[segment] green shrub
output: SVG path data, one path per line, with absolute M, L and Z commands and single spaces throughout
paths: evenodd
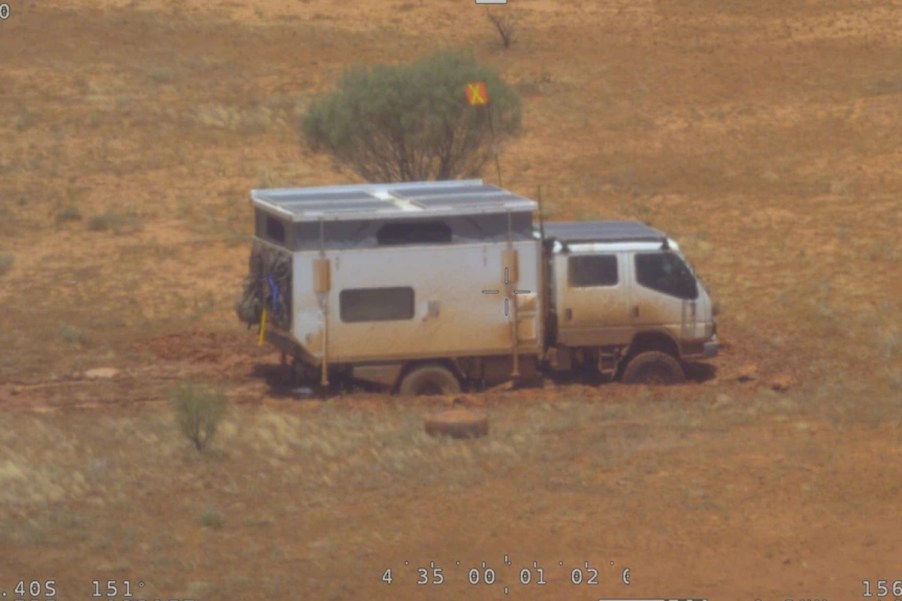
M 300 121 L 301 136 L 312 150 L 325 152 L 369 181 L 410 181 L 434 179 L 444 180 L 478 175 L 485 164 L 493 155 L 493 144 L 505 136 L 517 134 L 521 124 L 521 104 L 518 94 L 503 81 L 495 70 L 477 64 L 470 54 L 443 51 L 409 64 L 354 67 L 342 77 L 336 91 L 315 101 Z M 471 106 L 466 101 L 466 85 L 475 82 L 485 82 L 490 100 L 487 105 Z
M 114 210 L 108 210 L 106 212 L 92 216 L 88 222 L 88 228 L 92 231 L 106 231 L 110 230 L 117 234 L 138 231 L 143 227 L 139 216 L 131 213 L 126 214 L 120 213 Z
M 224 524 L 224 518 L 221 512 L 216 507 L 211 505 L 205 509 L 201 516 L 201 524 L 206 527 L 218 530 L 222 528 Z
M 60 223 L 79 220 L 83 217 L 77 207 L 70 205 L 66 205 L 57 212 L 56 221 Z
M 176 422 L 180 430 L 194 445 L 200 453 L 207 447 L 214 436 L 226 410 L 226 399 L 223 391 L 211 385 L 197 382 L 184 382 L 170 392 L 170 397 L 175 415 Z
M 61 339 L 69 344 L 78 345 L 82 344 L 87 341 L 87 336 L 83 330 L 77 327 L 65 324 L 59 326 L 58 330 L 58 334 Z
M 11 269 L 14 262 L 14 255 L 7 253 L 0 253 L 0 275 L 4 275 L 6 273 Z

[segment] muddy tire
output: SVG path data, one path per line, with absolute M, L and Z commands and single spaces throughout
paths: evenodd
M 450 370 L 440 365 L 431 364 L 417 367 L 408 372 L 403 378 L 398 389 L 398 393 L 403 396 L 440 395 L 447 395 L 459 393 L 461 389 L 459 380 Z
M 622 383 L 632 384 L 668 385 L 684 383 L 685 379 L 685 374 L 679 362 L 671 355 L 657 351 L 649 351 L 640 354 L 631 359 L 621 377 Z
M 448 436 L 460 439 L 476 438 L 488 435 L 488 418 L 485 413 L 463 409 L 453 409 L 425 417 L 425 431 L 432 436 Z

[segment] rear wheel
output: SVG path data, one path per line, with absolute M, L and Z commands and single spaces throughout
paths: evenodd
M 641 353 L 630 360 L 622 376 L 623 383 L 632 384 L 669 385 L 682 383 L 686 380 L 683 370 L 677 359 L 670 355 L 659 351 L 650 351 Z
M 448 369 L 440 365 L 434 364 L 430 364 L 417 367 L 408 372 L 403 378 L 398 391 L 401 396 L 446 395 L 459 393 L 461 389 L 460 383 L 456 376 Z

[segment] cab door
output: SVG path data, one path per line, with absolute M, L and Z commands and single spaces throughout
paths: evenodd
M 632 284 L 630 288 L 630 320 L 636 330 L 665 330 L 672 335 L 674 339 L 681 341 L 694 338 L 699 310 L 698 302 L 699 292 L 697 280 L 689 267 L 679 254 L 671 250 L 662 249 L 651 251 L 637 251 L 632 254 L 630 265 Z
M 627 344 L 631 337 L 632 327 L 630 323 L 630 299 L 627 280 L 623 276 L 626 265 L 626 257 L 623 252 L 584 252 L 562 253 L 555 255 L 555 279 L 556 297 L 555 307 L 558 319 L 558 341 L 570 347 L 618 345 Z

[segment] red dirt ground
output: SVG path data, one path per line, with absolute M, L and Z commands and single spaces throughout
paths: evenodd
M 461 0 L 337 3 L 318 0 L 14 1 L 0 31 L 0 591 L 12 600 L 18 580 L 59 580 L 60 600 L 89 597 L 93 580 L 143 581 L 146 599 L 582 599 L 678 596 L 725 600 L 856 599 L 880 580 L 902 581 L 902 473 L 899 242 L 902 184 L 902 6 L 893 1 L 514 1 L 502 8 L 518 17 L 515 44 L 503 51 L 480 6 Z M 465 47 L 499 70 L 525 100 L 523 133 L 505 144 L 501 158 L 505 187 L 532 197 L 540 186 L 550 218 L 639 218 L 674 234 L 723 307 L 718 326 L 725 344 L 714 377 L 667 390 L 567 383 L 463 397 L 490 414 L 491 434 L 481 441 L 435 441 L 422 433 L 422 416 L 452 399 L 403 400 L 351 391 L 327 400 L 293 398 L 275 353 L 259 348 L 231 311 L 246 268 L 250 225 L 247 191 L 253 187 L 323 185 L 356 179 L 298 144 L 296 119 L 352 63 L 407 61 L 440 47 Z M 173 427 L 166 392 L 188 377 L 223 385 L 233 406 L 209 451 L 198 455 Z M 602 570 L 599 586 L 573 586 L 570 571 L 588 561 Z M 498 584 L 471 586 L 465 571 L 484 562 L 498 570 Z M 444 585 L 416 586 L 416 565 L 443 567 Z M 544 566 L 547 586 L 517 584 L 520 567 Z M 90 379 L 84 372 L 102 366 L 119 370 L 111 379 Z M 391 587 L 380 579 L 388 567 L 396 578 Z

